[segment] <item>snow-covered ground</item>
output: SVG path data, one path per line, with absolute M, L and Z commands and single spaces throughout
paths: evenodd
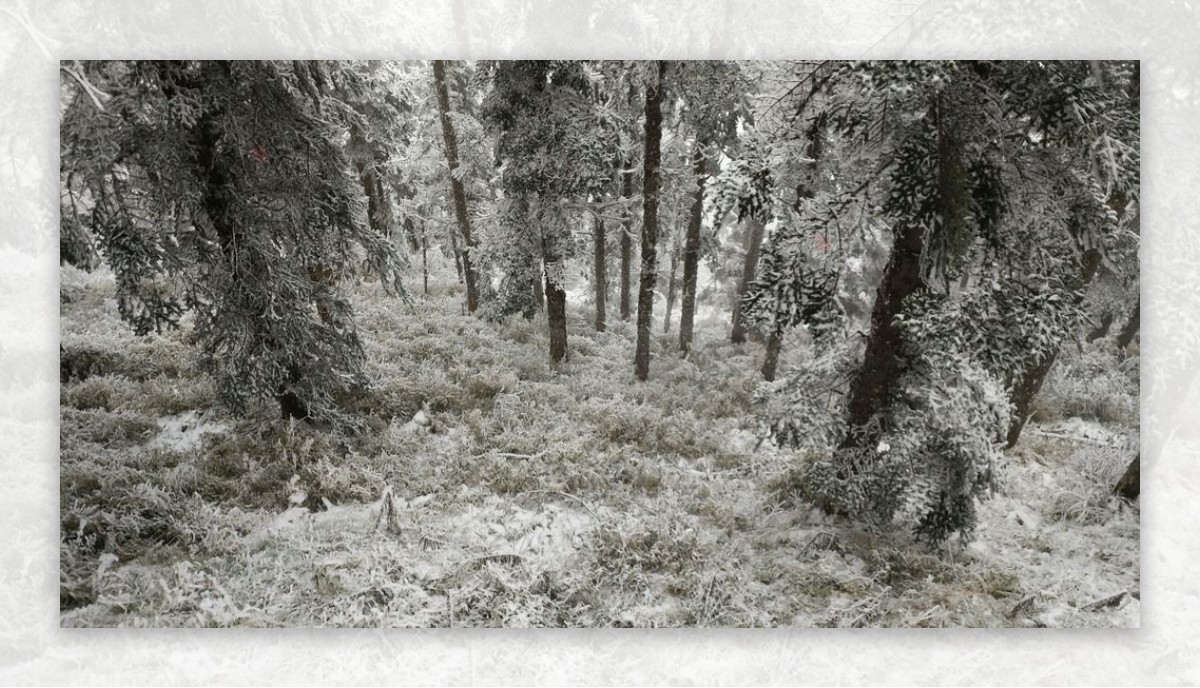
M 719 309 L 701 318 L 695 354 L 685 362 L 671 353 L 672 336 L 655 338 L 650 382 L 631 379 L 633 325 L 613 318 L 607 333 L 594 333 L 585 308 L 570 312 L 570 362 L 555 371 L 547 364 L 544 323 L 515 320 L 493 326 L 461 314 L 457 286 L 441 284 L 410 313 L 367 285 L 356 303 L 375 385 L 355 411 L 369 430 L 355 437 L 336 437 L 301 425 L 281 427 L 267 408 L 260 419 L 234 420 L 216 405 L 211 386 L 193 372 L 178 335 L 135 343 L 103 308 L 105 282 L 76 276 L 63 280 L 74 300 L 63 304 L 63 341 L 114 352 L 109 369 L 63 386 L 61 621 L 65 626 L 963 626 L 1138 627 L 1140 610 L 1138 509 L 1108 495 L 1136 446 L 1136 433 L 1123 426 L 1071 418 L 1031 425 L 1002 468 L 1001 490 L 981 505 L 978 537 L 930 551 L 903 533 L 873 531 L 814 509 L 781 488 L 801 457 L 760 443 L 749 400 L 758 380 L 760 345 L 730 346 Z M 783 368 L 806 353 L 786 350 Z

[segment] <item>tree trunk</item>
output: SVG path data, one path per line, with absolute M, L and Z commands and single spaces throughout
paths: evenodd
M 599 333 L 606 330 L 606 301 L 608 289 L 606 267 L 606 230 L 604 221 L 602 217 L 597 216 L 595 220 L 594 233 L 594 267 L 593 276 L 595 300 L 595 328 Z
M 669 333 L 673 308 L 676 299 L 678 263 L 680 247 L 678 229 L 676 226 L 676 234 L 672 241 L 670 252 L 670 266 L 664 320 L 664 333 Z
M 1130 464 L 1116 485 L 1114 486 L 1113 493 L 1130 502 L 1136 501 L 1139 497 L 1140 493 L 1140 452 Z
M 661 106 L 663 81 L 667 64 L 663 61 L 657 61 L 657 78 L 647 85 L 645 98 L 644 137 L 645 148 L 643 190 L 643 227 L 640 251 L 641 257 L 641 269 L 637 319 L 637 334 L 635 354 L 635 374 L 638 380 L 644 381 L 648 379 L 652 314 L 656 276 L 659 190 L 659 172 L 661 153 L 662 117 Z
M 472 252 L 475 245 L 473 240 L 467 208 L 464 188 L 458 174 L 459 165 L 456 138 L 452 122 L 449 115 L 450 106 L 447 88 L 445 82 L 445 66 L 443 60 L 433 60 L 434 83 L 438 104 L 445 151 L 448 164 L 452 199 L 459 230 L 466 245 L 460 257 L 462 274 L 466 287 L 468 312 L 474 313 L 478 306 L 478 296 L 474 271 L 472 267 Z
M 1116 340 L 1117 347 L 1122 350 L 1128 348 L 1134 338 L 1137 334 L 1140 328 L 1140 296 L 1139 296 L 1129 317 L 1126 323 L 1123 327 Z
M 623 220 L 620 247 L 621 270 L 620 291 L 620 316 L 623 321 L 628 321 L 631 315 L 630 300 L 630 295 L 632 251 L 632 210 L 627 207 L 627 211 Z M 627 202 L 632 196 L 632 186 L 633 174 L 632 170 L 626 169 L 622 175 L 621 197 Z
M 1006 448 L 1012 448 L 1018 441 L 1021 433 L 1030 415 L 1032 403 L 1052 367 L 1057 355 L 1056 351 L 1041 360 L 1030 365 L 1024 372 L 1018 385 L 1014 386 L 1010 400 L 1013 406 L 1013 414 L 1006 437 Z M 1078 289 L 1081 293 L 1093 279 L 1101 263 L 1102 257 L 1098 250 L 1090 249 L 1083 254 L 1081 272 L 1079 276 Z
M 778 359 L 781 352 L 782 338 L 778 333 L 769 336 L 766 346 L 766 353 L 761 371 L 764 380 L 769 382 L 775 380 Z
M 924 287 L 920 271 L 920 263 L 924 240 L 924 230 L 918 223 L 904 223 L 897 228 L 892 252 L 879 285 L 871 317 L 871 325 L 863 361 L 851 387 L 848 406 L 848 425 L 850 430 L 839 447 L 843 449 L 874 447 L 878 439 L 877 434 L 862 431 L 871 426 L 871 420 L 887 408 L 895 380 L 904 372 L 908 362 L 904 352 L 902 333 L 896 324 L 895 317 L 901 312 L 904 300 Z
M 694 322 L 696 302 L 703 208 L 705 164 L 702 142 L 696 141 L 692 157 L 692 166 L 695 179 L 695 186 L 684 248 L 684 259 L 679 344 L 681 352 L 686 356 L 690 350 L 694 334 Z
M 1011 395 L 1011 399 L 1013 406 L 1013 413 L 1005 440 L 1007 448 L 1012 448 L 1018 441 L 1024 426 L 1030 418 L 1032 402 L 1040 390 L 1046 376 L 1051 369 L 1057 356 L 1057 352 L 1046 356 L 1038 363 L 1027 369 L 1018 384 L 1014 386 Z
M 732 322 L 731 341 L 736 344 L 744 343 L 746 338 L 746 332 L 742 318 L 742 310 L 743 300 L 749 285 L 754 280 L 760 250 L 764 232 L 764 225 L 753 217 L 746 217 L 746 236 L 744 241 L 745 253 L 742 275 L 739 281 L 732 316 Z
M 546 256 L 544 260 L 546 308 L 548 317 L 550 356 L 553 363 L 559 363 L 566 359 L 567 354 L 566 307 L 566 297 L 563 280 L 563 263 L 558 256 Z
M 429 291 L 428 247 L 428 242 L 427 229 L 423 221 L 422 223 L 421 236 L 422 270 L 423 276 L 423 284 L 424 294 L 428 297 Z

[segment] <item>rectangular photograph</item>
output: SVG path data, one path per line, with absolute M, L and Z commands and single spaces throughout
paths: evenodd
M 1140 623 L 1139 265 L 1140 63 L 1128 60 L 1054 61 L 233 61 L 71 60 L 60 62 L 60 625 L 70 627 L 1137 627 Z

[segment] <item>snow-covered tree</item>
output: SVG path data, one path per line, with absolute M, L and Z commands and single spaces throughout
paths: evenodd
M 120 315 L 142 334 L 177 325 L 185 310 L 192 311 L 204 366 L 214 376 L 220 398 L 238 412 L 257 399 L 276 399 L 286 417 L 327 417 L 335 412 L 335 395 L 365 383 L 362 350 L 344 285 L 365 260 L 389 288 L 400 293 L 399 270 L 403 261 L 385 234 L 368 224 L 363 188 L 341 146 L 351 128 L 367 126 L 362 115 L 332 93 L 359 90 L 361 75 L 343 63 L 234 61 L 104 61 L 64 65 L 66 98 L 61 141 L 64 223 L 94 236 L 100 252 L 115 275 Z

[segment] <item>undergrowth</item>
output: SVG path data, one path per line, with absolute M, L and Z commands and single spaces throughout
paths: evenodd
M 930 550 L 898 532 L 876 532 L 812 508 L 796 490 L 796 474 L 814 455 L 778 450 L 760 441 L 750 402 L 758 384 L 762 345 L 729 345 L 723 323 L 702 320 L 694 350 L 686 360 L 676 355 L 674 335 L 655 336 L 649 382 L 632 379 L 633 326 L 612 316 L 608 332 L 596 333 L 583 309 L 569 311 L 569 360 L 550 365 L 544 316 L 491 323 L 463 315 L 455 289 L 442 285 L 410 307 L 385 297 L 375 284 L 361 286 L 355 304 L 372 386 L 341 401 L 355 426 L 332 432 L 277 420 L 277 410 L 265 406 L 243 419 L 230 418 L 216 403 L 212 383 L 197 373 L 185 330 L 138 340 L 126 333 L 107 304 L 112 286 L 104 277 L 64 269 L 60 532 L 62 624 L 69 626 L 866 626 L 1137 625 L 1129 606 L 1096 614 L 1081 607 L 1104 593 L 1136 586 L 1137 513 L 1101 494 L 1126 456 L 1057 440 L 1024 440 L 1007 469 L 1003 495 L 981 505 L 979 541 Z M 1113 408 L 1091 407 L 1101 422 L 1126 423 L 1137 414 L 1125 375 L 1066 366 L 1048 382 L 1039 414 L 1084 415 L 1071 399 L 1105 399 Z M 808 353 L 785 349 L 781 370 Z M 1033 485 L 1044 478 L 1058 481 L 1052 491 Z

